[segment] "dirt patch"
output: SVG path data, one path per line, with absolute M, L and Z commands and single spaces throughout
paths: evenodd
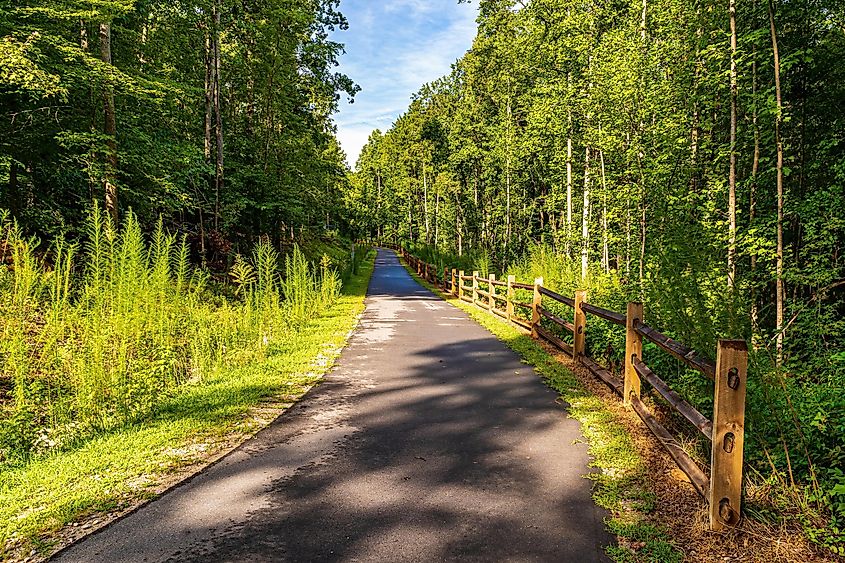
M 696 492 L 685 475 L 661 446 L 633 410 L 626 409 L 618 396 L 583 367 L 549 344 L 542 341 L 543 348 L 571 371 L 586 389 L 601 398 L 616 420 L 625 427 L 631 436 L 635 448 L 650 470 L 648 486 L 657 497 L 656 510 L 644 516 L 645 520 L 665 529 L 675 545 L 684 555 L 686 560 L 698 562 L 764 562 L 769 563 L 792 562 L 810 563 L 838 561 L 831 553 L 825 552 L 807 540 L 798 524 L 775 526 L 746 517 L 733 529 L 721 532 L 710 531 L 706 502 Z M 672 431 L 676 432 L 675 423 L 659 405 L 650 402 L 649 407 L 658 419 Z M 635 555 L 640 546 L 635 543 L 619 541 Z

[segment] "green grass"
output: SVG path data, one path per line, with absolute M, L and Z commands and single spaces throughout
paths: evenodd
M 273 342 L 264 357 L 235 368 L 221 367 L 197 382 L 184 385 L 141 421 L 123 425 L 71 449 L 54 452 L 0 472 L 0 542 L 4 547 L 0 558 L 10 558 L 13 553 L 28 553 L 33 547 L 44 554 L 55 544 L 54 535 L 63 526 L 93 513 L 104 512 L 129 505 L 154 495 L 153 490 L 166 476 L 180 468 L 200 461 L 234 441 L 242 440 L 265 423 L 250 415 L 254 408 L 268 402 L 273 404 L 294 402 L 322 377 L 338 355 L 363 308 L 363 300 L 374 263 L 371 252 L 357 274 L 350 276 L 339 299 L 321 315 L 296 331 Z
M 637 452 L 630 435 L 625 427 L 607 407 L 602 399 L 584 389 L 574 374 L 522 330 L 477 307 L 448 297 L 448 302 L 464 311 L 522 357 L 525 363 L 532 366 L 548 385 L 560 394 L 560 400 L 568 403 L 570 416 L 579 421 L 592 458 L 591 466 L 601 470 L 585 476 L 595 482 L 593 497 L 598 505 L 608 510 L 611 514 L 606 523 L 610 532 L 620 538 L 620 545 L 607 547 L 607 552 L 615 561 L 634 562 L 648 561 L 661 562 L 683 561 L 683 555 L 672 543 L 667 533 L 649 521 L 647 514 L 655 509 L 656 496 L 650 489 L 647 468 L 644 461 Z M 419 282 L 441 295 L 439 291 L 410 272 Z M 637 544 L 637 550 L 628 549 L 625 544 Z

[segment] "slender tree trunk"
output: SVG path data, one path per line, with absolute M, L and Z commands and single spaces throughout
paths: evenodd
M 507 250 L 510 240 L 511 234 L 511 178 L 510 174 L 511 162 L 511 138 L 512 110 L 510 96 L 509 94 L 507 106 L 507 121 L 506 171 L 506 226 L 504 246 Z
M 439 243 L 439 224 L 440 202 L 440 191 L 436 189 L 435 194 L 435 206 L 434 229 L 434 244 L 436 248 Z
M 424 213 L 425 235 L 425 240 L 426 244 L 430 244 L 430 221 L 429 217 L 428 194 L 428 190 L 427 177 L 425 168 L 425 164 L 423 161 L 422 167 L 422 171 L 424 192 L 424 196 L 423 200 L 424 204 Z
M 210 166 L 211 162 L 212 142 L 212 136 L 213 86 L 214 75 L 213 66 L 212 43 L 210 34 L 206 29 L 204 58 L 205 66 L 204 94 L 205 102 L 204 129 L 204 155 L 206 164 Z M 213 181 L 209 178 L 209 186 L 213 188 Z
M 603 150 L 599 150 L 601 173 L 602 185 L 602 200 L 603 204 L 602 213 L 602 266 L 605 272 L 609 273 L 610 268 L 609 261 L 609 239 L 607 213 L 607 194 L 608 194 L 606 181 L 605 166 Z
M 641 38 L 644 43 L 647 35 L 647 0 L 642 0 L 641 25 L 640 24 Z
M 214 78 L 213 83 L 213 102 L 215 118 L 216 151 L 215 172 L 215 197 L 214 226 L 215 230 L 219 230 L 220 210 L 220 195 L 223 189 L 224 175 L 224 140 L 221 110 L 221 51 L 220 47 L 221 15 L 221 0 L 215 0 L 213 11 L 214 26 L 213 35 Z
M 103 87 L 104 129 L 108 151 L 106 158 L 104 181 L 106 210 L 115 226 L 118 222 L 118 196 L 115 178 L 118 163 L 117 156 L 116 133 L 116 121 L 114 91 L 112 84 L 107 81 Z M 99 25 L 100 43 L 100 52 L 102 62 L 108 65 L 112 65 L 111 40 L 111 24 L 104 22 Z
M 783 330 L 785 289 L 783 276 L 784 264 L 783 232 L 784 210 L 784 189 L 783 184 L 784 170 L 784 154 L 782 142 L 783 105 L 780 78 L 780 61 L 773 3 L 769 0 L 768 8 L 774 65 L 774 75 L 777 110 L 775 122 L 775 137 L 777 156 L 777 238 L 776 261 L 776 346 L 778 363 L 782 362 L 782 357 L 784 338 Z
M 756 197 L 760 156 L 760 136 L 758 124 L 758 118 L 757 95 L 758 95 L 756 49 L 754 49 L 752 64 L 752 87 L 753 109 L 752 123 L 754 132 L 754 146 L 751 175 L 749 202 L 749 227 L 754 229 L 756 216 Z M 756 345 L 756 334 L 758 325 L 759 311 L 755 285 L 752 283 L 751 294 L 751 311 L 752 345 Z M 750 266 L 752 279 L 756 273 L 757 257 L 753 252 L 750 258 Z
M 737 209 L 736 186 L 736 164 L 737 160 L 736 149 L 737 125 L 737 66 L 736 61 L 737 41 L 736 18 L 736 7 L 735 0 L 729 0 L 729 7 L 731 37 L 730 40 L 731 55 L 730 70 L 730 146 L 729 185 L 729 237 L 727 262 L 728 260 L 728 288 L 734 288 L 737 272 L 736 260 L 737 246 Z
M 583 283 L 586 281 L 588 273 L 589 231 L 590 193 L 590 149 L 588 145 L 585 150 L 584 184 L 583 197 L 582 222 L 581 278 Z
M 567 257 L 571 259 L 571 251 L 573 208 L 572 202 L 573 193 L 572 168 L 573 152 L 572 129 L 573 125 L 572 112 L 570 109 L 568 115 L 567 144 L 567 158 L 566 162 L 567 182 L 567 204 L 565 251 Z M 571 89 L 571 73 L 567 74 L 568 88 Z
M 631 215 L 630 202 L 628 201 L 626 209 L 626 221 L 625 226 L 626 240 L 625 261 L 626 277 L 630 277 L 631 271 Z

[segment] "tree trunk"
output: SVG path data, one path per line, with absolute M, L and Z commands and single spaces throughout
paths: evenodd
M 777 110 L 775 122 L 775 139 L 777 155 L 777 238 L 776 261 L 776 348 L 778 365 L 782 360 L 784 337 L 783 331 L 784 309 L 784 296 L 785 292 L 783 274 L 784 267 L 783 244 L 784 196 L 783 178 L 784 156 L 781 134 L 781 128 L 783 121 L 783 109 L 780 76 L 780 61 L 773 3 L 769 0 L 768 8 L 774 65 L 774 75 Z
M 758 95 L 756 49 L 755 47 L 752 60 L 752 89 L 753 109 L 752 122 L 754 134 L 754 143 L 749 200 L 749 227 L 753 229 L 756 216 L 756 197 L 760 156 L 760 136 L 758 124 L 758 118 L 757 95 Z M 759 314 L 756 291 L 756 287 L 752 283 L 751 294 L 751 311 L 752 345 L 755 345 Z M 750 260 L 750 266 L 752 277 L 755 275 L 757 263 L 756 253 L 752 253 Z
M 435 205 L 434 228 L 434 246 L 437 247 L 439 243 L 439 225 L 440 203 L 440 191 L 436 189 L 435 194 Z
M 566 162 L 567 180 L 567 206 L 565 252 L 567 257 L 571 259 L 572 220 L 573 211 L 572 204 L 573 189 L 572 174 L 573 143 L 572 141 L 572 113 L 570 109 L 568 113 L 567 146 L 567 158 Z M 571 89 L 571 73 L 568 73 L 567 78 L 569 88 Z
M 602 266 L 605 272 L 609 273 L 610 268 L 608 223 L 607 218 L 607 194 L 608 194 L 606 182 L 605 166 L 603 150 L 599 150 L 600 159 L 602 186 L 602 198 L 603 202 L 602 217 Z
M 430 244 L 430 224 L 428 200 L 428 189 L 427 178 L 424 161 L 422 165 L 422 170 L 424 193 L 423 204 L 424 202 L 424 213 L 425 235 L 425 240 L 426 244 Z
M 581 277 L 582 282 L 586 281 L 588 273 L 589 231 L 590 192 L 590 174 L 590 149 L 588 145 L 585 150 L 584 183 L 583 198 L 582 223 Z
M 510 240 L 511 234 L 511 174 L 510 176 L 511 141 L 512 110 L 510 96 L 509 94 L 507 106 L 507 121 L 506 146 L 506 226 L 504 246 L 507 250 Z
M 204 90 L 205 104 L 204 127 L 204 155 L 206 164 L 210 166 L 211 162 L 212 142 L 212 138 L 213 84 L 214 77 L 211 35 L 206 30 L 205 41 L 205 50 L 204 54 L 205 70 Z M 209 179 L 209 186 L 213 188 L 213 180 Z
M 221 7 L 221 0 L 215 0 L 213 11 L 214 24 L 213 39 L 214 72 L 213 89 L 213 102 L 215 117 L 216 151 L 215 176 L 215 201 L 214 224 L 215 230 L 219 230 L 220 208 L 220 195 L 223 189 L 224 173 L 223 163 L 224 149 L 224 141 L 221 108 L 221 51 L 220 47 Z
M 737 271 L 736 261 L 737 227 L 736 173 L 737 99 L 737 70 L 736 57 L 737 45 L 736 12 L 735 0 L 729 0 L 729 7 L 731 37 L 730 42 L 731 53 L 730 60 L 730 151 L 729 178 L 729 236 L 727 261 L 728 265 L 728 287 L 732 289 L 735 283 Z
M 103 86 L 104 132 L 107 138 L 107 144 L 108 152 L 106 156 L 106 162 L 104 180 L 106 210 L 115 226 L 118 222 L 118 200 L 117 188 L 115 184 L 115 176 L 117 169 L 116 121 L 114 92 L 112 84 L 107 81 Z M 100 41 L 100 52 L 102 62 L 108 65 L 112 65 L 111 42 L 111 23 L 101 23 L 99 27 Z

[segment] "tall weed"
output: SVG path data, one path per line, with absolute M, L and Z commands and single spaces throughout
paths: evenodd
M 145 237 L 134 214 L 128 213 L 119 229 L 95 206 L 87 221 L 85 242 L 80 246 L 57 237 L 46 254 L 39 254 L 40 241 L 25 237 L 7 214 L 0 215 L 0 256 L 5 264 L 0 275 L 0 464 L 74 444 L 94 434 L 146 416 L 183 385 L 197 382 L 223 366 L 239 365 L 264 356 L 269 345 L 287 338 L 330 307 L 340 294 L 341 280 L 328 257 L 313 267 L 297 246 L 283 261 L 267 240 L 258 242 L 249 260 L 238 256 L 230 273 L 236 287 L 235 298 L 224 298 L 210 289 L 208 273 L 191 267 L 186 240 L 166 232 L 160 221 L 149 238 Z

